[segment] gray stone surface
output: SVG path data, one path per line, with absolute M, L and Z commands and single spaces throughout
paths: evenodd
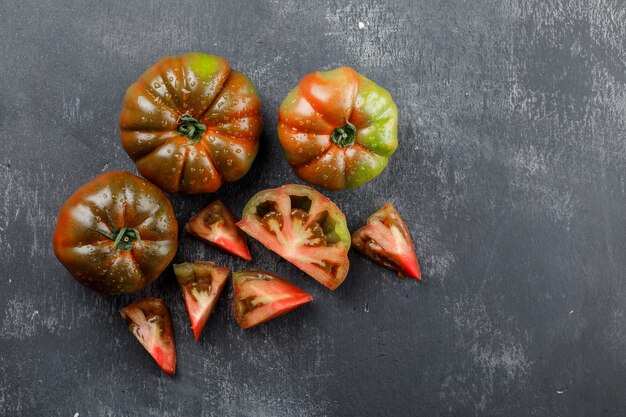
M 294 0 L 207 2 L 132 1 L 4 0 L 0 3 L 0 369 L 0 416 L 167 416 L 622 416 L 626 407 L 626 255 L 626 13 L 623 1 L 440 0 L 298 2 Z M 224 200 L 239 214 L 247 198 L 260 189 L 298 181 L 282 158 L 275 130 L 278 105 L 305 73 L 348 64 L 390 90 L 400 108 L 399 149 L 380 178 L 357 190 L 329 194 L 346 213 L 352 231 L 388 200 L 396 205 L 412 231 L 425 277 L 424 283 L 400 279 L 351 253 L 351 275 L 337 291 L 331 293 L 252 241 L 253 266 L 278 272 L 314 295 L 315 302 L 256 330 L 242 331 L 234 324 L 227 291 L 198 344 L 194 343 L 181 298 L 171 271 L 139 294 L 120 297 L 99 296 L 76 283 L 52 255 L 51 237 L 60 204 L 79 186 L 105 170 L 135 170 L 119 143 L 118 114 L 124 91 L 159 56 L 197 50 L 221 55 L 250 76 L 262 95 L 266 125 L 259 156 L 247 178 L 210 196 L 171 197 L 181 224 L 216 196 Z M 127 331 L 116 311 L 131 301 L 146 295 L 164 297 L 172 312 L 178 351 L 178 372 L 173 379 L 164 375 Z M 177 260 L 207 259 L 239 270 L 249 266 L 183 235 Z

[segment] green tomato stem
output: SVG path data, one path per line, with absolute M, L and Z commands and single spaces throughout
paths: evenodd
M 348 147 L 354 144 L 355 141 L 356 129 L 355 125 L 346 120 L 346 124 L 342 126 L 336 128 L 331 135 L 333 143 L 344 148 Z
M 116 252 L 122 250 L 131 251 L 135 241 L 142 241 L 139 232 L 135 229 L 124 226 L 119 229 L 116 228 L 108 212 L 106 212 L 111 230 L 110 232 L 98 229 L 92 229 L 113 241 L 116 248 Z
M 177 130 L 181 135 L 191 139 L 191 140 L 183 145 L 184 146 L 192 145 L 198 142 L 207 128 L 203 123 L 196 119 L 187 112 L 179 117 L 178 121 L 179 125 Z

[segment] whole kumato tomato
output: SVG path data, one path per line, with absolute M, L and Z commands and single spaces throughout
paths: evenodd
M 179 56 L 164 57 L 152 66 L 127 90 L 120 116 L 121 138 L 123 147 L 135 163 L 139 172 L 166 192 L 175 193 L 204 193 L 216 191 L 222 184 L 237 181 L 247 173 L 258 152 L 258 141 L 262 128 L 262 120 L 260 99 L 250 80 L 240 72 L 233 70 L 224 58 L 198 53 L 191 53 Z
M 77 189 L 61 207 L 53 237 L 53 246 L 56 256 L 77 281 L 94 290 L 109 294 L 118 294 L 135 292 L 157 279 L 173 258 L 177 250 L 178 228 L 172 205 L 162 191 L 148 181 L 126 172 L 109 172 L 100 175 L 93 180 Z
M 324 72 L 315 72 L 304 77 L 296 88 L 291 91 L 284 100 L 279 111 L 278 134 L 285 155 L 294 172 L 303 180 L 315 185 L 334 190 L 359 187 L 379 175 L 385 168 L 389 158 L 397 148 L 397 127 L 398 115 L 397 108 L 389 92 L 372 81 L 347 66 Z

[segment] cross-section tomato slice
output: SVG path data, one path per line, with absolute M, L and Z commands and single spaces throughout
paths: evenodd
M 421 274 L 417 257 L 411 237 L 407 227 L 401 216 L 392 204 L 388 203 L 368 218 L 367 224 L 354 232 L 352 236 L 352 246 L 367 258 L 384 267 L 397 271 L 400 277 L 405 275 L 420 280 Z
M 237 272 L 233 274 L 233 282 L 234 300 L 233 307 L 234 315 L 239 325 L 243 328 L 248 328 L 259 325 L 282 315 L 302 305 L 312 301 L 312 296 L 289 282 L 265 271 L 254 270 Z
M 188 221 L 184 229 L 188 233 L 197 238 L 205 242 L 216 246 L 236 256 L 248 261 L 252 260 L 244 235 L 236 225 L 237 219 L 221 200 L 216 200 L 207 206 Z
M 214 311 L 217 301 L 226 283 L 230 269 L 217 267 L 212 263 L 199 261 L 200 262 L 176 264 L 173 265 L 174 271 L 182 292 L 185 304 L 190 320 L 195 340 L 198 341 L 202 331 L 208 319 Z
M 278 188 L 261 191 L 251 198 L 244 209 L 242 219 L 237 225 L 246 233 L 259 241 L 266 247 L 290 262 L 328 288 L 335 289 L 345 280 L 349 267 L 348 252 L 350 245 L 350 237 L 344 214 L 333 202 L 312 188 L 302 185 L 290 184 Z
M 175 373 L 176 357 L 176 352 L 172 327 L 170 316 L 167 307 L 162 299 L 154 298 L 146 298 L 134 302 L 120 310 L 120 314 L 127 324 L 131 332 L 143 346 L 147 350 L 164 372 L 171 376 Z

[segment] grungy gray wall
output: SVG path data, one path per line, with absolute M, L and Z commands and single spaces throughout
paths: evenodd
M 263 1 L 139 1 L 3 0 L 0 4 L 0 322 L 0 416 L 272 416 L 622 416 L 626 407 L 626 215 L 626 13 L 623 2 L 606 0 L 550 1 L 539 0 Z M 390 90 L 400 110 L 399 148 L 383 175 L 358 190 L 328 193 L 346 213 L 352 231 L 388 200 L 398 208 L 412 232 L 425 277 L 424 283 L 401 279 L 352 253 L 350 277 L 332 293 L 252 241 L 253 266 L 277 272 L 313 294 L 315 302 L 256 330 L 243 331 L 234 324 L 227 290 L 198 345 L 193 342 L 182 300 L 171 270 L 142 293 L 121 297 L 104 297 L 79 286 L 53 257 L 51 237 L 59 207 L 74 189 L 105 170 L 135 170 L 119 143 L 118 114 L 125 89 L 160 56 L 198 50 L 223 56 L 252 79 L 262 96 L 265 124 L 259 157 L 245 179 L 210 196 L 171 197 L 181 224 L 211 200 L 220 197 L 238 214 L 249 197 L 261 189 L 297 181 L 282 156 L 275 129 L 279 103 L 305 73 L 348 64 Z M 174 378 L 165 377 L 126 329 L 117 313 L 121 306 L 146 295 L 164 297 L 173 315 L 178 351 L 178 372 Z M 204 259 L 237 269 L 251 267 L 183 235 L 176 261 Z

